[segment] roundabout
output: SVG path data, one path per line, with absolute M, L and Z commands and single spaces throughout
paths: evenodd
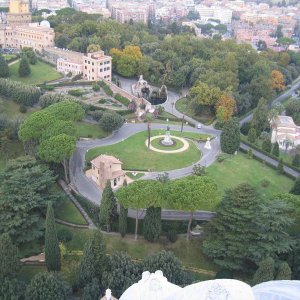
M 179 153 L 186 151 L 189 147 L 190 146 L 189 142 L 185 139 L 180 137 L 172 136 L 170 136 L 173 142 L 173 144 L 169 145 L 164 145 L 163 142 L 166 136 L 162 135 L 158 135 L 150 138 L 150 145 L 149 149 L 156 152 L 168 154 Z M 145 142 L 146 146 L 148 145 L 148 138 Z

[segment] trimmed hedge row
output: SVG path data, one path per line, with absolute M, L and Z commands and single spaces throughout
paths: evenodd
M 129 99 L 117 93 L 114 95 L 114 97 L 115 99 L 124 105 L 127 106 L 129 105 L 130 101 Z
M 265 155 L 279 162 L 279 161 L 278 157 L 275 156 L 270 153 L 263 150 L 259 147 L 257 145 L 250 143 L 247 139 L 246 141 L 245 137 L 241 136 L 241 142 L 260 152 Z M 300 168 L 298 168 L 289 163 L 285 162 L 283 162 L 284 166 L 288 167 L 300 173 Z
M 17 103 L 21 105 L 30 106 L 32 106 L 38 102 L 41 95 L 40 89 L 37 87 L 29 85 L 26 85 L 19 82 L 13 81 L 9 79 L 6 79 L 0 78 L 0 95 L 8 98 L 11 99 Z

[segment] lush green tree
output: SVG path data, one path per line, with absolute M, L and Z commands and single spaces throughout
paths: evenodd
M 26 289 L 26 300 L 54 300 L 52 299 L 61 300 L 66 300 L 70 294 L 71 290 L 70 286 L 66 283 L 60 275 L 54 272 L 42 272 L 35 275 Z
M 102 285 L 111 289 L 114 296 L 119 297 L 122 295 L 125 290 L 139 280 L 141 276 L 141 269 L 140 264 L 134 262 L 131 258 L 127 253 L 119 252 L 115 252 L 109 257 L 108 264 L 108 269 L 103 274 L 103 278 Z
M 119 222 L 119 233 L 120 233 L 122 237 L 126 237 L 125 236 L 127 232 L 127 223 L 128 209 L 126 208 L 121 204 L 120 205 Z
M 56 120 L 55 123 L 50 126 L 43 132 L 41 137 L 40 140 L 43 141 L 55 136 L 57 136 L 61 134 L 65 134 L 69 136 L 76 136 L 76 128 L 74 122 L 70 121 Z
M 255 128 L 250 128 L 250 129 L 248 133 L 248 141 L 252 143 L 255 143 L 257 137 Z
M 5 234 L 0 235 L 0 277 L 0 281 L 2 281 L 4 277 L 8 277 L 8 276 L 12 277 L 16 276 L 20 268 L 20 263 L 18 255 L 18 249 L 13 243 L 8 233 L 3 233 Z
M 83 300 L 96 300 L 100 299 L 101 293 L 101 287 L 98 279 L 97 278 L 93 278 L 91 282 L 87 284 L 84 288 L 83 296 Z
M 9 77 L 10 73 L 8 65 L 6 61 L 2 55 L 0 53 L 0 78 L 5 78 Z
M 24 299 L 24 294 L 25 286 L 23 282 L 18 280 L 14 278 L 4 277 L 6 278 L 1 279 L 0 284 L 0 299 L 5 300 L 20 300 Z
M 284 202 L 277 200 L 266 202 L 262 201 L 260 196 L 256 192 L 254 188 L 247 184 L 241 184 L 234 188 L 230 189 L 226 191 L 224 196 L 216 211 L 217 215 L 211 222 L 207 232 L 208 235 L 203 244 L 204 253 L 210 257 L 213 258 L 214 262 L 225 268 L 232 270 L 239 270 L 250 271 L 252 263 L 258 263 L 269 256 L 275 256 L 281 253 L 286 253 L 290 250 L 292 242 L 287 230 L 292 223 L 290 216 L 291 212 L 291 206 Z
M 222 131 L 220 139 L 221 146 L 221 150 L 226 153 L 231 154 L 233 154 L 239 149 L 240 141 L 239 125 L 237 121 L 233 119 L 229 119 L 225 124 Z
M 262 150 L 266 152 L 271 153 L 272 148 L 272 144 L 270 140 L 271 139 L 267 139 L 263 141 L 262 146 Z
M 101 128 L 107 132 L 111 132 L 118 129 L 122 126 L 124 121 L 123 117 L 118 114 L 114 112 L 104 112 L 102 118 L 101 118 L 99 123 Z
M 100 230 L 95 230 L 92 237 L 90 239 L 85 245 L 84 250 L 84 254 L 81 260 L 79 273 L 80 277 L 80 281 L 81 285 L 85 285 L 92 281 L 93 278 L 97 278 L 101 282 L 103 272 L 106 270 L 107 266 L 106 248 L 104 239 L 102 234 Z
M 274 146 L 273 144 L 272 154 L 277 157 L 279 157 L 280 153 L 279 145 L 278 142 L 275 142 Z
M 45 243 L 45 258 L 46 264 L 48 271 L 60 271 L 61 265 L 61 255 L 59 246 L 59 242 L 57 237 L 55 221 L 53 208 L 51 202 L 48 203 L 46 218 Z
M 72 100 L 65 100 L 54 104 L 47 107 L 46 111 L 54 116 L 55 116 L 55 118 L 59 120 L 70 121 L 80 121 L 84 116 L 84 111 L 81 104 L 78 103 Z
M 21 60 L 20 61 L 18 72 L 20 77 L 26 77 L 30 75 L 31 71 L 29 64 L 28 59 L 26 56 L 22 56 Z
M 182 285 L 191 283 L 190 280 L 186 275 L 182 268 L 182 265 L 178 258 L 174 254 L 173 252 L 168 252 L 163 250 L 163 251 L 157 253 L 146 257 L 143 261 L 143 270 L 148 271 L 153 273 L 158 270 L 161 270 L 166 278 L 168 278 L 169 283 L 170 282 L 178 285 Z
M 161 208 L 159 207 L 151 207 L 147 208 L 146 213 L 143 224 L 143 235 L 146 240 L 151 242 L 155 242 L 159 239 L 161 231 Z
M 71 96 L 66 95 L 62 94 L 54 93 L 47 93 L 43 95 L 40 98 L 39 104 L 40 104 L 42 108 L 45 108 L 53 104 L 63 101 L 70 100 Z
M 138 180 L 125 187 L 122 188 L 117 191 L 117 198 L 120 204 L 121 204 L 126 208 L 131 208 L 136 209 L 135 235 L 135 240 L 137 240 L 138 234 L 138 227 L 139 213 L 141 209 L 146 208 L 151 206 L 156 207 L 161 207 L 162 188 L 162 184 L 160 182 L 152 180 Z
M 213 179 L 207 176 L 190 176 L 180 179 L 171 181 L 165 185 L 164 189 L 163 196 L 169 205 L 179 210 L 190 211 L 190 216 L 187 231 L 187 238 L 190 238 L 190 233 L 193 216 L 194 212 L 202 207 L 208 207 L 212 206 L 216 203 L 217 197 L 216 192 L 217 188 L 216 184 Z
M 255 273 L 253 277 L 253 284 L 256 285 L 263 282 L 274 280 L 275 264 L 274 259 L 270 257 L 268 257 L 259 263 L 259 266 Z
M 50 137 L 49 139 L 42 141 L 39 148 L 38 153 L 41 158 L 46 161 L 49 162 L 61 163 L 64 167 L 65 179 L 68 184 L 69 180 L 69 169 L 68 167 L 70 158 L 74 152 L 76 147 L 76 139 L 74 136 L 70 136 L 63 133 L 58 135 Z
M 261 98 L 253 114 L 252 124 L 253 128 L 255 128 L 256 131 L 258 136 L 264 131 L 268 128 L 269 128 L 268 111 L 267 101 L 265 99 Z
M 26 55 L 27 58 L 30 64 L 35 65 L 37 62 L 37 58 L 35 53 L 32 48 L 27 47 L 23 47 L 25 48 L 22 48 L 22 54 Z
M 40 164 L 32 157 L 26 156 L 9 161 L 5 169 L 0 174 L 0 234 L 7 232 L 12 238 L 14 242 L 18 243 L 32 241 L 42 236 L 44 227 L 44 214 L 48 200 L 55 202 L 60 199 L 60 194 L 54 191 L 53 187 L 55 183 L 55 177 L 46 165 Z
M 108 233 L 110 231 L 110 227 L 113 221 L 117 214 L 117 208 L 116 199 L 114 193 L 113 193 L 110 180 L 107 180 L 107 182 L 102 194 L 102 197 L 100 205 L 99 217 L 99 221 L 101 225 L 105 225 Z
M 296 153 L 293 159 L 292 164 L 293 166 L 300 167 L 300 154 L 298 153 Z
M 300 195 L 300 177 L 298 177 L 295 181 L 293 186 L 291 190 L 290 189 L 290 193 L 296 195 Z
M 281 262 L 278 266 L 276 277 L 275 279 L 278 280 L 291 280 L 292 272 L 290 267 L 289 266 L 287 262 Z

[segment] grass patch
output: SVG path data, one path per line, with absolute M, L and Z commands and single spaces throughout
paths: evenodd
M 181 98 L 176 102 L 175 106 L 178 111 L 200 122 L 207 125 L 211 124 L 214 120 L 214 119 L 211 115 L 205 114 L 200 115 L 196 115 L 193 109 L 191 108 L 189 104 L 189 100 L 186 98 Z
M 46 272 L 47 270 L 46 266 L 44 265 L 22 265 L 20 272 L 18 275 L 18 279 L 19 279 L 27 283 L 29 283 L 32 278 L 37 274 L 41 272 Z
M 0 114 L 4 114 L 8 117 L 11 118 L 21 118 L 25 116 L 27 116 L 40 109 L 37 108 L 29 107 L 28 107 L 26 113 L 21 113 L 20 110 L 20 105 L 16 103 L 11 100 L 7 100 L 1 97 L 0 98 Z
M 126 172 L 126 175 L 130 178 L 134 180 L 136 180 L 144 176 L 146 174 L 144 173 L 137 173 L 135 177 L 132 173 L 133 172 Z
M 11 75 L 10 74 L 10 79 L 13 80 L 22 82 L 26 84 L 42 84 L 45 82 L 56 80 L 62 77 L 62 74 L 57 72 L 53 67 L 46 63 L 39 61 L 34 65 L 30 65 L 31 70 L 31 74 L 27 77 L 20 77 L 18 73 L 19 66 L 20 62 L 13 64 L 9 67 Z
M 137 170 L 141 171 L 148 170 L 164 171 L 181 168 L 188 166 L 200 160 L 200 152 L 194 143 L 190 142 L 190 146 L 185 152 L 170 154 L 160 153 L 153 151 L 147 149 L 145 142 L 147 138 L 147 132 L 143 131 L 132 136 L 123 141 L 113 145 L 94 148 L 89 150 L 86 154 L 86 161 L 89 161 L 102 154 L 107 154 L 115 156 L 123 162 L 123 169 L 132 170 Z M 152 130 L 152 136 L 163 134 L 164 132 L 157 130 Z M 172 131 L 171 134 L 178 136 L 184 136 L 185 133 Z M 186 134 L 190 136 L 190 132 Z M 198 134 L 197 138 L 201 136 Z
M 62 204 L 56 209 L 55 216 L 55 217 L 61 220 L 75 224 L 82 225 L 87 225 L 87 223 L 86 221 L 77 208 L 71 200 L 67 199 L 62 202 Z
M 9 141 L 5 149 L 5 150 L 0 152 L 0 170 L 4 169 L 9 159 L 13 159 L 18 157 L 24 155 L 24 149 L 22 143 L 18 141 Z
M 224 190 L 245 182 L 251 184 L 262 196 L 270 198 L 274 194 L 279 193 L 288 192 L 293 185 L 293 181 L 289 178 L 283 175 L 278 174 L 274 169 L 254 159 L 249 159 L 246 154 L 240 153 L 238 155 L 230 157 L 221 163 L 217 162 L 207 168 L 208 176 L 211 176 L 217 183 L 220 196 L 224 195 Z M 270 184 L 266 187 L 262 187 L 263 180 L 267 180 Z
M 100 138 L 103 138 L 109 135 L 110 134 L 102 130 L 98 124 L 95 124 L 83 122 L 78 122 L 74 125 L 76 126 L 77 134 L 78 137 Z

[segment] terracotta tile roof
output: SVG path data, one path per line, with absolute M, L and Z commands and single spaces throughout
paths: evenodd
M 92 164 L 94 165 L 98 168 L 100 167 L 100 163 L 109 164 L 122 164 L 122 162 L 115 157 L 114 156 L 104 155 L 100 155 L 91 161 Z

